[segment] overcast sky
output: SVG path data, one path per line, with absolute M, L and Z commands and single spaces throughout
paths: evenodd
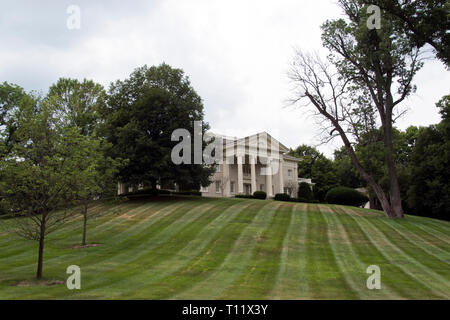
M 314 145 L 318 143 L 316 122 L 303 111 L 285 106 L 290 93 L 286 74 L 296 46 L 306 51 L 324 52 L 321 46 L 320 25 L 327 19 L 339 18 L 343 15 L 334 0 L 282 0 L 276 1 L 246 0 L 228 0 L 98 1 L 50 1 L 0 0 L 0 80 L 17 84 L 28 90 L 39 90 L 45 93 L 50 85 L 60 77 L 89 78 L 108 87 L 111 81 L 126 78 L 138 66 L 159 64 L 165 62 L 174 67 L 182 68 L 189 77 L 193 86 L 204 101 L 205 116 L 213 132 L 240 137 L 266 130 L 285 145 L 293 148 L 303 143 Z M 435 105 L 442 96 L 449 93 L 450 74 L 439 61 L 429 61 L 416 77 L 417 93 L 403 104 L 410 110 L 396 125 L 403 129 L 411 125 L 428 125 L 441 121 Z M 81 10 L 81 29 L 67 29 L 67 7 L 77 5 Z M 319 146 L 320 150 L 330 156 L 333 149 L 340 145 L 338 140 L 333 145 Z

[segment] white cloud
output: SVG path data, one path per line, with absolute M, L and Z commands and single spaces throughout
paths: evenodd
M 295 46 L 307 50 L 321 50 L 320 26 L 325 20 L 340 17 L 342 13 L 333 0 L 324 1 L 290 0 L 278 1 L 166 0 L 162 1 L 138 1 L 130 3 L 115 1 L 94 2 L 78 1 L 82 14 L 82 30 L 67 30 L 65 20 L 67 16 L 65 10 L 70 1 L 57 2 L 44 1 L 30 9 L 26 2 L 11 2 L 6 10 L 11 14 L 0 14 L 1 27 L 0 36 L 11 40 L 2 43 L 0 54 L 0 79 L 22 85 L 28 90 L 37 89 L 44 90 L 59 77 L 90 78 L 107 86 L 112 81 L 127 77 L 136 67 L 164 62 L 183 69 L 190 78 L 193 85 L 204 101 L 206 119 L 210 124 L 213 131 L 232 136 L 241 136 L 266 130 L 286 145 L 294 147 L 302 143 L 316 144 L 317 127 L 313 119 L 307 117 L 302 110 L 284 108 L 285 100 L 290 96 L 286 73 Z M 410 124 L 425 125 L 438 122 L 439 116 L 433 104 L 448 92 L 449 74 L 439 62 L 429 62 L 417 76 L 418 92 L 408 102 L 411 111 L 398 123 L 403 129 Z M 328 156 L 338 144 L 320 147 Z

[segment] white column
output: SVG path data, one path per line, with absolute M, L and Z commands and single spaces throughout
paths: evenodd
M 120 182 L 118 182 L 118 187 L 117 194 L 120 195 L 122 194 L 122 187 Z
M 243 176 L 243 158 L 242 156 L 238 156 L 237 158 L 238 172 L 238 194 L 242 194 L 244 193 Z
M 254 156 L 250 156 L 251 172 L 251 184 L 252 192 L 253 194 L 256 190 L 257 192 L 256 175 L 256 157 Z
M 283 166 L 283 162 L 282 155 L 280 155 L 279 164 L 278 174 L 279 174 L 280 192 L 280 193 L 284 193 L 284 177 Z
M 267 195 L 269 198 L 274 196 L 272 190 L 272 172 L 271 161 L 272 160 L 268 159 L 266 167 L 267 168 L 266 183 L 266 191 Z
M 223 168 L 223 188 L 224 186 L 223 195 L 225 197 L 229 197 L 230 195 L 230 184 L 229 167 L 229 163 L 228 165 L 227 161 L 224 161 L 222 166 Z

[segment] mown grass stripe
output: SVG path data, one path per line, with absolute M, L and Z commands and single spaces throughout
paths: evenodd
M 61 241 L 56 245 L 52 244 L 59 240 L 52 237 L 55 235 L 50 234 L 47 240 L 45 245 L 47 250 L 43 253 L 47 256 L 45 256 L 45 261 L 47 264 L 50 263 L 54 260 L 60 260 L 61 256 L 66 255 L 70 256 L 74 255 L 74 250 L 66 248 L 71 245 L 69 244 L 74 244 L 72 240 L 64 239 L 66 241 Z M 37 259 L 33 256 L 28 255 L 25 260 L 21 260 L 21 265 L 18 269 L 22 268 L 26 269 L 30 267 L 30 265 L 35 265 Z M 139 211 L 134 212 L 137 214 L 141 214 L 148 211 L 148 209 L 153 208 L 153 204 L 151 203 L 146 205 L 142 205 L 134 209 Z M 56 253 L 49 257 L 46 253 L 49 248 L 57 249 Z M 115 237 L 119 238 L 122 240 L 124 240 L 119 233 L 115 233 L 113 236 L 109 236 L 109 240 Z M 134 228 L 140 226 L 137 224 L 131 224 L 128 228 Z M 79 236 L 81 236 L 81 228 L 75 232 Z M 92 232 L 88 225 L 88 234 L 91 234 Z M 102 239 L 106 234 L 101 233 Z M 98 232 L 94 237 L 99 236 Z M 14 260 L 18 260 L 16 255 Z M 162 205 L 161 208 L 166 209 Z M 37 254 L 37 250 L 33 254 Z M 97 229 L 96 227 L 91 229 Z M 34 245 L 37 246 L 36 242 Z
M 426 252 L 418 245 L 414 248 L 412 248 L 405 243 L 411 241 L 406 238 L 394 228 L 385 223 L 386 219 L 372 219 L 371 221 L 373 226 L 380 232 L 381 232 L 390 243 L 393 249 L 408 260 L 417 267 L 429 275 L 429 277 L 434 278 L 438 283 L 447 284 L 447 289 L 450 293 L 450 285 L 448 284 L 448 280 L 441 274 L 448 275 L 448 265 L 444 264 L 440 261 L 434 261 L 444 268 L 442 271 L 435 263 L 431 263 L 430 259 L 436 259 Z M 425 253 L 423 256 L 416 257 L 421 251 Z M 387 227 L 394 232 L 389 232 L 384 228 Z M 430 266 L 430 262 L 434 267 L 434 268 Z
M 340 206 L 336 206 L 332 209 L 341 212 L 340 218 L 350 219 L 351 223 L 343 224 L 352 240 L 353 244 L 360 243 L 360 246 L 355 246 L 355 250 L 360 254 L 362 260 L 367 266 L 374 265 L 380 266 L 382 270 L 382 287 L 381 292 L 384 292 L 385 287 L 385 283 L 389 283 L 392 288 L 400 295 L 401 299 L 419 299 L 423 298 L 422 292 L 429 292 L 430 289 L 417 281 L 415 277 L 409 273 L 405 272 L 403 268 L 396 264 L 391 262 L 384 252 L 384 248 L 381 248 L 375 245 L 373 238 L 358 224 L 355 217 L 350 214 L 346 214 L 347 208 Z
M 245 269 L 250 260 L 253 249 L 255 245 L 255 236 L 263 232 L 271 220 L 271 218 L 279 205 L 271 202 L 255 201 L 255 208 L 253 206 L 244 212 L 244 216 L 234 225 L 227 226 L 226 231 L 219 244 L 224 247 L 205 258 L 202 264 L 199 264 L 193 269 L 186 270 L 182 275 L 184 285 L 181 293 L 173 292 L 170 298 L 184 299 L 195 296 L 201 299 L 216 299 L 220 298 L 233 282 Z M 208 261 L 214 261 L 214 269 L 208 268 L 202 269 L 202 265 L 207 265 Z M 199 274 L 203 276 L 201 280 L 197 279 Z M 175 280 L 171 277 L 171 281 Z
M 279 271 L 276 277 L 276 283 L 273 290 L 267 297 L 273 299 L 295 300 L 300 299 L 308 299 L 310 296 L 308 283 L 305 269 L 306 263 L 306 236 L 308 225 L 308 217 L 306 204 L 295 204 L 292 207 L 290 224 L 283 242 L 283 248 L 280 261 L 280 266 Z
M 411 262 L 408 268 L 401 264 L 397 264 L 400 269 L 404 272 L 407 273 L 418 282 L 419 282 L 425 287 L 429 289 L 432 294 L 438 297 L 445 297 L 449 294 L 433 282 L 428 281 L 429 279 L 423 277 L 422 272 L 427 270 L 422 267 L 421 264 L 416 261 L 397 248 L 393 243 L 367 219 L 354 219 L 361 227 L 372 242 L 382 253 L 388 261 L 396 261 L 396 256 L 400 256 Z M 378 241 L 373 240 L 375 236 Z M 391 254 L 390 251 L 396 252 Z
M 387 221 L 381 220 L 382 223 L 392 230 L 393 230 L 398 234 L 405 240 L 412 244 L 412 247 L 419 248 L 425 253 L 430 256 L 446 264 L 450 263 L 450 256 L 450 252 L 442 249 L 430 243 L 425 239 L 419 236 L 414 233 L 408 231 L 399 221 L 395 221 L 388 223 Z M 436 254 L 434 251 L 440 252 Z M 390 224 L 395 224 L 395 229 L 393 225 Z M 448 274 L 449 269 L 445 274 Z M 425 259 L 421 261 L 426 261 Z M 415 241 L 410 240 L 414 239 Z
M 214 209 L 216 211 L 207 213 L 215 219 L 206 222 L 199 232 L 195 234 L 195 238 L 191 239 L 179 239 L 185 245 L 176 252 L 172 251 L 167 259 L 161 260 L 144 260 L 148 263 L 148 267 L 137 275 L 126 278 L 127 283 L 130 287 L 130 290 L 123 290 L 120 294 L 121 297 L 129 297 L 138 296 L 140 292 L 148 290 L 147 288 L 157 281 L 163 281 L 162 279 L 166 277 L 171 276 L 176 273 L 187 265 L 193 265 L 200 260 L 202 255 L 209 251 L 212 246 L 212 242 L 217 238 L 217 234 L 223 229 L 225 225 L 234 219 L 233 218 L 252 203 L 236 203 L 224 202 L 224 207 L 220 206 Z M 139 278 L 143 277 L 147 279 L 144 284 Z
M 347 222 L 345 212 L 335 210 L 335 208 L 331 207 L 331 213 L 326 214 L 329 226 L 334 226 L 335 230 L 330 233 L 330 238 L 335 240 L 335 242 L 332 246 L 336 255 L 336 258 L 339 263 L 341 271 L 345 274 L 348 282 L 361 299 L 398 299 L 403 298 L 392 288 L 384 283 L 382 293 L 378 290 L 369 290 L 366 285 L 367 275 L 366 270 L 369 265 L 363 262 L 361 255 L 356 252 L 356 247 L 358 246 L 358 242 L 352 239 L 348 231 L 345 227 L 344 221 Z M 359 216 L 354 219 L 364 219 L 364 216 Z
M 122 281 L 121 278 L 131 279 L 134 274 L 138 274 L 146 269 L 146 264 L 152 262 L 145 259 L 149 257 L 152 258 L 157 256 L 153 251 L 162 248 L 171 248 L 170 252 L 174 254 L 172 246 L 178 244 L 180 250 L 186 243 L 181 241 L 183 232 L 188 228 L 190 224 L 197 221 L 210 210 L 215 206 L 211 203 L 207 202 L 206 204 L 200 204 L 188 210 L 183 209 L 183 206 L 177 209 L 184 211 L 181 216 L 174 219 L 164 229 L 155 230 L 151 233 L 151 237 L 147 232 L 142 232 L 133 237 L 133 241 L 136 245 L 124 252 L 116 256 L 107 270 L 104 270 L 105 279 L 100 283 L 106 283 L 101 287 L 109 287 Z M 95 287 L 99 286 L 98 280 L 90 286 L 92 292 L 96 291 Z M 102 268 L 104 268 L 104 262 L 102 262 Z
M 272 217 L 270 222 L 263 232 L 255 238 L 256 243 L 248 265 L 245 270 L 224 293 L 222 297 L 226 299 L 231 297 L 236 294 L 242 296 L 244 292 L 251 299 L 267 299 L 270 293 L 273 289 L 277 279 L 277 274 L 279 273 L 281 254 L 283 249 L 282 245 L 292 218 L 292 204 L 282 203 L 276 210 Z
M 310 285 L 312 296 L 311 298 L 318 299 L 326 299 L 330 296 L 339 296 L 343 299 L 351 299 L 356 297 L 347 283 L 340 273 L 331 248 L 328 236 L 328 227 L 324 218 L 320 212 L 319 205 L 308 204 L 309 226 L 307 236 L 307 264 L 306 268 L 308 276 L 308 282 Z

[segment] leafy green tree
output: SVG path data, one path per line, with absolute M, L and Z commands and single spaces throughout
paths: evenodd
M 290 150 L 289 155 L 290 155 L 303 159 L 298 165 L 298 176 L 301 178 L 310 178 L 315 185 L 313 188 L 314 197 L 318 200 L 323 202 L 326 194 L 328 190 L 338 185 L 338 178 L 335 169 L 333 165 L 333 161 L 327 158 L 314 147 L 302 144 L 294 150 Z
M 24 104 L 33 104 L 33 97 L 25 92 L 22 88 L 16 85 L 5 82 L 0 85 L 0 160 L 8 157 L 14 143 L 15 132 L 18 127 L 14 118 L 15 114 L 20 106 Z
M 202 185 L 209 185 L 209 177 L 214 171 L 214 167 L 207 167 L 200 164 L 189 164 L 175 165 L 171 160 L 171 150 L 178 142 L 170 141 L 173 131 L 180 128 L 187 129 L 193 134 L 194 121 L 203 121 L 203 105 L 201 99 L 192 87 L 189 80 L 181 69 L 175 69 L 166 64 L 149 67 L 145 66 L 137 69 L 125 81 L 117 81 L 111 85 L 107 106 L 103 110 L 103 115 L 106 119 L 103 134 L 112 145 L 109 154 L 114 158 L 128 159 L 129 163 L 119 171 L 118 177 L 123 182 L 135 186 L 142 183 L 156 188 L 157 183 L 165 184 L 169 181 L 176 182 L 182 189 L 197 189 Z M 203 122 L 202 132 L 205 133 L 209 127 L 207 123 Z
M 407 37 L 419 48 L 427 44 L 433 47 L 436 53 L 437 57 L 450 67 L 450 35 L 448 31 L 450 28 L 450 2 L 447 0 L 362 0 L 361 2 L 367 5 L 377 5 L 386 13 L 394 17 L 392 21 L 398 29 L 402 30 Z
M 86 155 L 83 161 L 78 163 L 77 171 L 78 173 L 76 183 L 73 190 L 76 192 L 75 200 L 81 205 L 82 209 L 83 221 L 82 246 L 87 246 L 87 231 L 88 213 L 89 205 L 96 200 L 112 196 L 116 190 L 116 184 L 115 176 L 123 162 L 112 158 L 105 155 L 104 142 L 100 139 L 87 136 L 86 140 L 89 144 L 89 151 Z
M 0 169 L 2 176 L 0 187 L 1 200 L 7 207 L 9 212 L 18 218 L 8 220 L 18 235 L 31 240 L 35 240 L 39 242 L 37 269 L 36 277 L 41 280 L 43 273 L 44 247 L 47 234 L 55 230 L 65 219 L 70 212 L 70 206 L 74 204 L 77 196 L 76 187 L 80 172 L 79 168 L 81 163 L 89 156 L 92 145 L 86 137 L 80 134 L 78 129 L 65 126 L 58 112 L 48 100 L 30 96 L 26 103 L 21 103 L 14 113 L 13 117 L 15 122 L 14 143 L 7 158 L 0 161 Z
M 303 182 L 299 184 L 298 197 L 299 198 L 300 198 L 308 200 L 312 200 L 313 198 L 311 187 L 308 183 L 304 182 Z
M 81 135 L 85 136 L 91 147 L 84 161 L 79 163 L 77 170 L 79 174 L 75 188 L 77 201 L 81 204 L 83 217 L 83 225 L 82 246 L 86 245 L 88 213 L 89 206 L 93 201 L 106 196 L 111 196 L 116 189 L 116 180 L 114 179 L 120 166 L 125 163 L 120 159 L 113 159 L 106 155 L 106 151 L 111 145 L 98 136 L 99 130 L 102 120 L 99 112 L 105 108 L 106 100 L 106 93 L 101 85 L 85 79 L 81 82 L 76 79 L 61 78 L 54 84 L 50 87 L 47 98 L 58 112 L 65 126 L 78 129 Z
M 445 96 L 437 105 L 440 109 L 442 120 L 439 124 L 430 126 L 420 131 L 411 157 L 412 167 L 412 177 L 408 191 L 408 196 L 407 201 L 409 206 L 414 214 L 436 218 L 450 220 L 450 112 L 450 96 Z
M 334 159 L 333 163 L 335 170 L 337 176 L 339 181 L 339 185 L 352 188 L 356 188 L 364 186 L 365 182 L 361 178 L 357 171 L 353 165 L 349 156 L 344 146 L 341 148 L 334 151 Z
M 51 103 L 57 106 L 57 109 L 67 126 L 74 126 L 79 128 L 81 133 L 86 136 L 97 134 L 98 127 L 101 121 L 100 114 L 100 110 L 104 109 L 107 97 L 105 90 L 101 85 L 89 80 L 84 79 L 81 83 L 78 79 L 61 78 L 49 88 L 48 98 Z
M 333 162 L 329 159 L 322 155 L 314 163 L 312 167 L 312 178 L 314 185 L 313 189 L 315 198 L 321 202 L 324 202 L 327 192 L 331 189 L 338 186 L 338 178 L 334 169 Z
M 299 146 L 294 150 L 291 149 L 289 152 L 289 155 L 299 158 L 303 160 L 298 164 L 298 173 L 299 177 L 306 178 L 312 178 L 312 168 L 314 163 L 319 157 L 323 156 L 316 148 L 304 144 Z

